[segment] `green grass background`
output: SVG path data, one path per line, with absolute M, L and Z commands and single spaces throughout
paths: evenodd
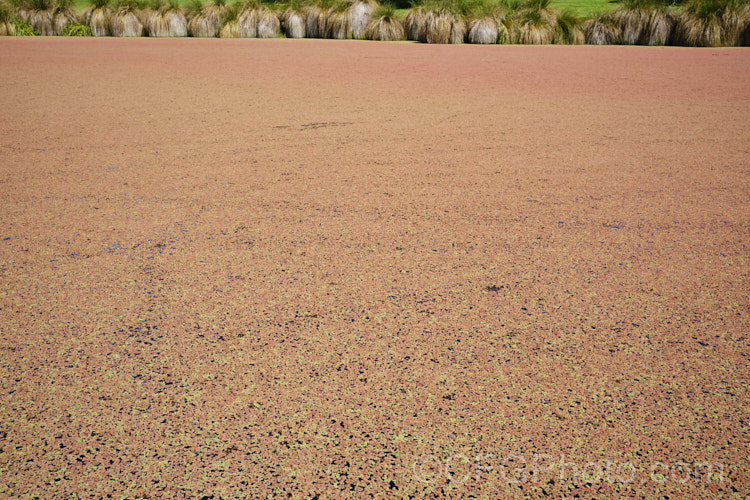
M 608 11 L 614 8 L 617 4 L 616 2 L 609 0 L 551 0 L 551 4 L 553 7 L 561 10 L 566 9 L 570 9 L 583 15 L 587 15 L 595 13 Z

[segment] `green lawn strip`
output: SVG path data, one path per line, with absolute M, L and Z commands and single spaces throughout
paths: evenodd
M 613 9 L 617 6 L 617 2 L 609 0 L 551 0 L 551 7 L 561 10 L 568 9 L 575 11 L 581 15 L 586 16 L 600 12 L 607 12 Z

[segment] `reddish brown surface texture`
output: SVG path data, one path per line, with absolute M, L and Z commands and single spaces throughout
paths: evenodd
M 295 497 L 465 495 L 514 497 L 737 496 L 748 494 L 750 415 L 748 396 L 750 126 L 750 51 L 612 47 L 485 47 L 290 40 L 4 39 L 0 41 L 0 363 L 0 496 L 85 497 L 265 496 L 276 493 Z

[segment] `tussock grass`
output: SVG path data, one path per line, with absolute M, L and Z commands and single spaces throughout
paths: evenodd
M 604 13 L 600 13 L 589 19 L 583 23 L 583 29 L 586 43 L 592 45 L 609 45 L 620 44 L 622 39 L 622 31 L 618 23 L 613 20 L 609 14 Z
M 227 7 L 220 17 L 220 23 L 219 38 L 239 38 L 240 34 L 237 22 L 241 9 L 241 5 L 235 3 L 227 6 Z
M 420 41 L 420 32 L 425 21 L 428 11 L 420 5 L 415 5 L 407 11 L 404 21 L 406 35 L 408 40 L 416 41 Z
M 201 3 L 200 0 L 195 0 L 188 9 L 186 16 L 188 20 L 188 34 L 193 37 L 200 37 L 209 38 L 218 37 L 221 26 L 221 20 L 223 13 L 227 10 L 226 0 L 214 0 L 206 4 Z
M 9 5 L 4 2 L 0 2 L 0 23 L 13 21 L 14 17 L 13 8 Z
M 504 0 L 497 2 L 490 0 L 424 0 L 407 11 L 406 22 L 407 37 L 430 43 L 462 43 L 466 41 L 479 44 L 509 43 L 540 44 L 565 43 L 584 43 L 581 19 L 571 11 L 561 13 L 550 6 L 550 0 Z
M 620 28 L 622 32 L 621 43 L 632 45 L 641 44 L 643 40 L 653 8 L 653 2 L 638 0 L 626 0 L 610 14 L 612 19 Z
M 14 36 L 16 33 L 15 16 L 14 16 L 12 7 L 4 3 L 0 3 L 0 36 Z
M 91 5 L 83 12 L 83 23 L 91 28 L 94 36 L 109 36 L 111 33 L 111 19 L 114 12 L 110 5 L 110 0 L 92 0 Z
M 690 0 L 678 16 L 675 29 L 675 42 L 680 45 L 693 46 L 715 47 L 740 45 L 750 22 L 750 7 L 747 1 L 739 0 Z
M 267 8 L 261 10 L 258 17 L 257 34 L 257 38 L 273 38 L 281 36 L 281 23 L 277 12 Z
M 115 5 L 115 9 L 110 20 L 110 32 L 112 36 L 119 37 L 139 37 L 145 35 L 145 29 L 138 14 L 140 11 L 139 5 L 133 0 L 121 0 Z
M 188 34 L 188 24 L 187 19 L 180 6 L 176 0 L 171 0 L 167 2 L 163 0 L 151 0 L 147 10 L 142 14 L 143 24 L 150 37 L 186 37 Z
M 406 40 L 406 34 L 403 23 L 396 17 L 395 10 L 392 4 L 387 3 L 379 6 L 365 29 L 365 38 L 370 40 L 387 41 L 397 41 Z
M 521 4 L 508 3 L 511 11 L 506 17 L 506 22 L 512 43 L 542 45 L 553 44 L 557 33 L 557 20 L 558 12 L 550 7 L 549 0 L 530 0 Z
M 468 24 L 465 17 L 461 16 L 454 16 L 453 22 L 451 28 L 451 44 L 462 44 L 466 42 L 468 31 Z
M 472 20 L 469 25 L 468 41 L 473 44 L 494 44 L 498 43 L 499 34 L 498 23 L 494 18 L 490 17 L 482 17 L 484 18 Z
M 353 39 L 360 39 L 364 38 L 366 28 L 372 17 L 379 5 L 373 0 L 354 0 L 349 9 L 351 34 Z
M 287 38 L 305 38 L 306 34 L 306 18 L 303 10 L 305 6 L 299 1 L 294 1 L 289 4 L 281 17 L 281 22 L 282 28 Z
M 0 22 L 5 22 L 12 21 L 14 17 L 13 14 L 12 9 L 8 4 L 7 6 L 4 2 L 0 2 Z
M 340 0 L 330 7 L 326 17 L 325 28 L 325 38 L 340 39 L 344 39 L 351 38 L 351 28 L 350 19 L 348 11 L 350 4 L 348 0 Z
M 42 11 L 53 10 L 55 6 L 53 0 L 28 0 L 25 4 L 25 8 L 31 11 Z
M 744 28 L 741 30 L 739 38 L 739 45 L 745 47 L 750 46 L 750 4 L 746 5 L 742 14 L 742 18 L 744 22 Z
M 451 28 L 453 21 L 453 16 L 446 9 L 430 10 L 424 18 L 419 34 L 419 41 L 432 44 L 448 44 L 451 40 Z
M 469 43 L 479 44 L 502 43 L 507 43 L 509 39 L 509 35 L 507 27 L 505 23 L 506 19 L 506 15 L 510 10 L 509 6 L 503 2 L 498 3 L 488 0 L 464 0 L 460 5 L 460 10 L 465 18 L 469 20 L 467 39 Z
M 325 23 L 325 30 L 326 38 L 341 39 L 360 39 L 365 37 L 365 30 L 377 7 L 377 3 L 372 0 L 337 0 L 328 10 Z
M 32 26 L 35 32 L 42 36 L 51 36 L 55 35 L 55 27 L 52 10 L 44 9 L 46 10 L 31 10 L 25 20 Z
M 406 20 L 407 36 L 411 39 L 416 35 L 417 40 L 427 43 L 465 43 L 470 29 L 469 23 L 471 14 L 480 0 L 425 0 L 421 3 L 417 4 L 407 13 Z
M 57 36 L 63 35 L 65 29 L 68 24 L 81 24 L 79 15 L 72 7 L 72 0 L 57 0 L 57 5 L 54 10 L 53 16 L 54 34 Z
M 661 7 L 653 10 L 649 19 L 648 25 L 644 34 L 644 44 L 651 46 L 660 46 L 670 44 L 675 27 L 677 23 L 677 16 L 671 9 Z
M 750 45 L 750 0 L 620 0 L 613 10 L 583 19 L 575 11 L 554 9 L 550 0 L 412 0 L 411 9 L 398 11 L 391 5 L 379 7 L 375 0 L 246 0 L 242 3 L 227 5 L 228 0 L 0 0 L 0 36 L 16 33 L 25 21 L 40 35 L 62 35 L 67 26 L 81 24 L 90 27 L 94 36 L 179 36 L 214 37 L 363 38 L 378 40 L 406 39 L 434 43 L 612 44 L 673 45 L 718 47 L 723 46 Z M 71 8 L 74 2 L 90 2 L 81 12 Z M 406 0 L 398 0 L 401 8 Z M 606 0 L 579 0 L 597 2 Z
M 556 24 L 555 19 L 538 10 L 529 10 L 523 12 L 519 18 L 518 27 L 513 39 L 519 43 L 523 44 L 544 45 L 552 44 L 555 40 L 556 28 Z
M 324 38 L 326 30 L 326 11 L 321 6 L 315 5 L 306 5 L 301 9 L 305 20 L 305 34 L 307 38 Z
M 239 37 L 244 38 L 257 38 L 257 34 L 259 11 L 260 9 L 264 8 L 260 2 L 248 1 L 243 4 L 237 17 L 236 23 Z
M 560 12 L 557 17 L 557 25 L 554 43 L 561 44 L 579 45 L 585 43 L 585 36 L 582 27 L 582 20 L 580 16 L 572 10 L 567 9 Z
M 237 17 L 236 23 L 239 37 L 246 38 L 272 38 L 280 36 L 281 32 L 281 22 L 277 13 L 264 5 L 258 0 L 248 0 L 243 4 Z
M 620 43 L 634 45 L 663 45 L 668 44 L 677 20 L 673 11 L 661 0 L 623 0 L 618 7 L 610 13 L 611 20 L 618 25 L 622 32 Z
M 17 3 L 15 10 L 17 17 L 22 21 L 29 23 L 36 32 L 43 36 L 59 36 L 63 34 L 63 30 L 67 24 L 79 22 L 78 15 L 72 8 L 72 4 L 71 0 L 22 0 Z

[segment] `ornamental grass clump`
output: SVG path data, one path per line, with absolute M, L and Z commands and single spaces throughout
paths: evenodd
M 13 13 L 11 7 L 3 3 L 0 3 L 0 36 L 14 36 L 16 32 L 16 28 Z
M 110 25 L 112 16 L 114 12 L 110 5 L 110 0 L 92 0 L 90 6 L 83 12 L 83 23 L 90 27 L 95 36 L 109 36 L 111 33 Z
M 425 43 L 452 44 L 465 43 L 469 28 L 467 18 L 472 9 L 472 0 L 426 0 L 425 2 L 412 8 L 413 13 L 407 20 L 407 33 L 414 28 L 410 24 L 415 22 L 419 24 L 417 36 L 418 40 Z
M 272 38 L 280 36 L 280 21 L 276 12 L 263 5 L 259 0 L 248 0 L 241 7 L 237 20 L 237 28 L 241 38 Z
M 748 25 L 750 21 L 750 9 L 746 0 L 690 0 L 684 7 L 678 17 L 675 28 L 675 44 L 696 47 L 711 47 L 736 46 L 741 44 Z
M 306 22 L 305 15 L 303 11 L 304 7 L 299 0 L 295 0 L 288 5 L 281 17 L 281 22 L 282 28 L 287 38 L 305 38 L 306 34 Z
M 69 24 L 80 24 L 79 14 L 73 9 L 73 0 L 56 0 L 53 16 L 54 34 L 57 36 L 63 35 L 65 27 Z
M 648 25 L 642 39 L 643 45 L 656 46 L 661 46 L 671 44 L 674 30 L 677 23 L 677 15 L 669 8 L 665 6 L 657 6 L 651 13 Z
M 380 5 L 376 10 L 373 17 L 368 24 L 365 30 L 365 38 L 369 40 L 386 41 L 401 41 L 406 39 L 406 35 L 404 27 L 401 21 L 395 17 L 395 9 L 391 3 L 386 3 Z
M 149 37 L 185 37 L 188 35 L 187 20 L 179 4 L 179 0 L 170 0 L 166 2 L 163 0 L 152 0 L 149 5 L 144 17 L 144 25 Z
M 474 44 L 484 44 L 507 43 L 507 29 L 503 23 L 505 16 L 503 5 L 486 0 L 475 0 L 468 4 L 469 9 L 466 15 L 470 20 L 468 25 L 467 42 Z
M 352 39 L 361 39 L 365 37 L 365 31 L 369 23 L 378 7 L 378 3 L 373 0 L 353 0 L 349 8 L 350 26 Z M 392 19 L 395 19 L 395 12 L 393 12 Z
M 468 31 L 468 23 L 464 17 L 454 16 L 454 18 L 451 27 L 451 35 L 450 44 L 462 44 L 466 42 Z
M 226 0 L 213 0 L 205 5 L 201 3 L 201 0 L 196 0 L 189 6 L 187 15 L 188 23 L 188 34 L 193 37 L 209 38 L 218 37 L 221 26 L 221 18 L 227 9 Z
M 424 18 L 419 34 L 419 41 L 431 44 L 449 44 L 451 41 L 451 30 L 453 23 L 453 17 L 450 12 L 444 9 L 438 9 L 436 10 L 430 10 Z
M 585 43 L 585 36 L 582 27 L 582 20 L 575 12 L 565 9 L 558 14 L 555 38 L 554 43 L 559 44 L 579 45 Z
M 365 35 L 365 30 L 377 7 L 377 3 L 373 0 L 335 0 L 326 13 L 324 30 L 325 38 L 340 39 L 362 39 Z
M 19 4 L 17 11 L 21 20 L 29 23 L 36 32 L 42 36 L 57 36 L 61 35 L 65 26 L 69 23 L 74 23 L 78 21 L 77 15 L 72 8 L 72 0 L 27 0 Z
M 653 7 L 653 2 L 650 0 L 623 0 L 618 7 L 611 12 L 612 21 L 618 24 L 622 33 L 621 39 L 621 43 L 628 45 L 633 45 L 642 44 L 643 36 L 646 31 Z
M 744 27 L 741 31 L 739 41 L 739 45 L 745 47 L 750 46 L 750 4 L 748 4 L 745 9 L 743 13 L 742 19 L 744 20 Z
M 28 0 L 20 3 L 17 9 L 19 15 L 19 19 L 30 24 L 35 32 L 39 35 L 44 36 L 54 36 L 54 25 L 53 21 L 54 7 L 51 0 Z
M 327 12 L 325 22 L 325 38 L 340 39 L 362 39 L 365 35 L 365 30 L 373 15 L 377 7 L 377 3 L 373 0 L 336 0 L 330 7 Z
M 468 39 L 469 43 L 476 44 L 494 44 L 498 43 L 499 34 L 498 23 L 493 17 L 484 17 L 479 19 L 473 19 L 469 24 Z
M 274 10 L 266 8 L 260 10 L 258 17 L 257 32 L 257 38 L 275 38 L 281 36 L 281 25 L 278 13 Z
M 350 17 L 349 12 L 350 2 L 347 0 L 339 0 L 330 8 L 327 14 L 325 25 L 325 38 L 338 39 L 346 39 L 352 37 Z
M 239 10 L 236 23 L 239 37 L 244 38 L 257 38 L 258 16 L 258 11 L 263 8 L 264 8 L 260 2 L 251 0 L 243 3 Z
M 672 10 L 661 0 L 622 0 L 620 4 L 610 15 L 613 21 L 618 24 L 622 32 L 621 43 L 631 45 L 666 45 L 669 41 L 676 23 L 676 17 Z
M 305 38 L 306 32 L 306 27 L 305 16 L 299 11 L 291 8 L 287 8 L 282 15 L 282 19 L 281 20 L 284 33 L 287 38 Z
M 483 10 L 489 12 L 488 7 L 482 3 L 486 0 L 451 0 L 447 7 L 453 16 L 453 23 L 451 29 L 451 43 L 456 44 L 466 43 L 469 29 L 469 20 L 478 12 Z
M 616 23 L 608 13 L 598 13 L 583 23 L 583 30 L 586 44 L 595 45 L 611 45 L 620 44 L 622 39 L 622 31 L 618 23 Z
M 327 12 L 333 4 L 332 0 L 322 0 L 316 3 L 307 2 L 302 8 L 302 13 L 305 19 L 305 36 L 308 38 L 325 38 L 327 25 Z
M 516 41 L 521 44 L 544 45 L 553 44 L 556 32 L 556 24 L 555 19 L 549 16 L 542 10 L 531 9 L 524 12 L 520 18 Z
M 236 3 L 228 6 L 220 18 L 220 23 L 219 38 L 239 38 L 240 34 L 237 22 L 239 14 L 241 9 L 241 5 Z
M 420 5 L 413 5 L 407 12 L 404 20 L 404 24 L 407 40 L 418 41 L 420 40 L 419 35 L 427 13 L 426 9 Z
M 511 43 L 539 45 L 546 45 L 554 43 L 557 33 L 559 12 L 549 6 L 550 0 L 529 0 L 522 3 L 511 3 L 511 12 L 506 18 L 506 25 L 509 31 Z
M 145 29 L 141 21 L 139 14 L 141 10 L 135 0 L 120 0 L 115 6 L 114 11 L 110 19 L 110 32 L 113 37 L 139 37 L 145 35 Z

